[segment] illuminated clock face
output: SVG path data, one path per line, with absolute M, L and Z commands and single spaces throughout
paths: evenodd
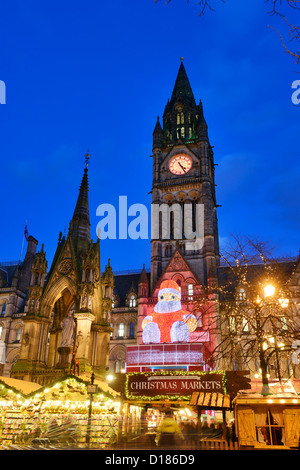
M 188 155 L 182 154 L 181 155 L 177 155 L 171 158 L 170 162 L 169 163 L 169 170 L 175 175 L 181 175 L 185 174 L 191 169 L 192 165 L 192 159 Z

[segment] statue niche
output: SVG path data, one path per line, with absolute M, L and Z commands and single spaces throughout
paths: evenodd
M 74 316 L 70 310 L 61 323 L 61 329 L 62 327 L 60 342 L 58 349 L 60 355 L 59 366 L 62 367 L 66 367 L 70 365 L 71 359 L 71 353 L 73 349 L 74 342 L 75 336 L 76 326 Z
M 61 297 L 55 302 L 53 309 L 53 321 L 52 330 L 55 335 L 58 347 L 57 351 L 59 352 L 57 367 L 61 368 L 65 368 L 70 366 L 72 352 L 74 344 L 74 340 L 76 332 L 76 324 L 74 314 L 76 307 L 76 300 L 74 303 L 74 297 L 67 288 L 62 293 Z

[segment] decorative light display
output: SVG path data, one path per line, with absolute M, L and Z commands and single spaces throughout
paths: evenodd
M 190 338 L 190 332 L 196 331 L 197 325 L 197 320 L 195 316 L 188 311 L 182 310 L 181 305 L 181 293 L 180 288 L 174 280 L 164 280 L 161 284 L 158 296 L 158 301 L 154 308 L 154 312 L 144 318 L 142 325 L 143 331 L 143 344 L 156 343 L 165 343 L 188 342 Z
M 2 419 L 2 428 L 1 443 L 8 446 L 15 441 L 21 443 L 31 440 L 38 429 L 43 437 L 48 437 L 49 427 L 52 421 L 56 423 L 53 427 L 53 435 L 59 436 L 65 428 L 71 426 L 76 432 L 76 441 L 79 446 L 84 446 L 87 430 L 90 401 L 88 397 L 87 390 L 88 383 L 76 377 L 68 376 L 50 387 L 48 385 L 27 395 L 22 393 L 0 380 L 0 415 Z M 121 407 L 121 402 L 109 393 L 102 391 L 94 395 L 93 408 L 93 417 L 91 431 L 91 444 L 97 447 L 104 447 L 112 442 L 116 438 Z

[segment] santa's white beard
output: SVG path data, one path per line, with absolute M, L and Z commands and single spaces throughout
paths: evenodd
M 158 301 L 154 308 L 154 311 L 158 313 L 166 313 L 175 312 L 181 310 L 181 302 L 179 299 L 178 301 L 172 300 L 160 300 L 162 301 Z

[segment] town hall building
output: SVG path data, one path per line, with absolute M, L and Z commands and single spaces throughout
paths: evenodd
M 141 266 L 141 271 L 114 275 L 110 261 L 101 272 L 99 239 L 94 243 L 90 234 L 88 171 L 88 154 L 73 215 L 70 220 L 67 236 L 60 234 L 54 258 L 49 269 L 44 245 L 36 252 L 38 241 L 33 237 L 29 237 L 25 259 L 21 263 L 0 264 L 0 358 L 2 375 L 45 384 L 66 373 L 75 362 L 79 364 L 81 372 L 103 375 L 108 369 L 112 372 L 140 372 L 158 369 L 211 370 L 222 366 L 221 362 L 215 363 L 213 353 L 224 336 L 217 321 L 222 308 L 217 288 L 225 279 L 226 270 L 220 263 L 214 153 L 208 135 L 208 129 L 201 100 L 196 102 L 184 65 L 181 61 L 173 92 L 165 107 L 162 119 L 158 118 L 154 128 L 152 154 L 153 164 L 152 205 L 158 208 L 157 224 L 152 229 L 150 271 Z M 299 299 L 300 277 L 299 258 L 284 263 L 286 279 L 290 284 L 294 297 Z M 226 368 L 242 368 L 243 364 L 231 363 Z

